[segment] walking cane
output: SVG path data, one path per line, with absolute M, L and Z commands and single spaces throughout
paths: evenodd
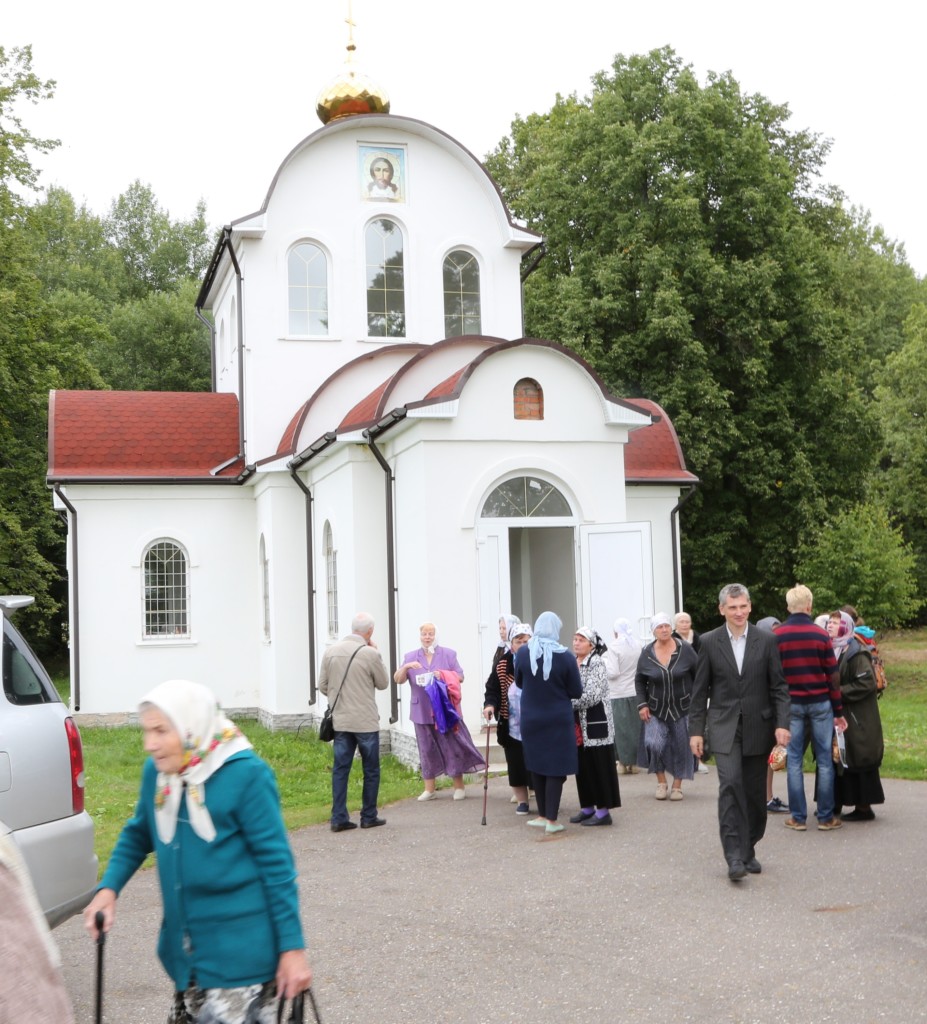
M 487 722 L 486 731 L 487 735 L 486 744 L 484 779 L 483 813 L 481 823 L 484 827 L 487 823 L 486 816 L 488 793 L 489 755 L 489 748 L 491 732 L 491 717 Z
M 102 911 L 97 911 L 94 919 L 97 932 L 97 966 L 96 989 L 96 1024 L 102 1024 L 103 971 L 103 958 L 105 941 L 104 920 L 104 915 Z

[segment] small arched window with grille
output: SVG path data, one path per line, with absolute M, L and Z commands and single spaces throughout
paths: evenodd
M 540 385 L 536 380 L 529 378 L 523 378 L 516 383 L 513 392 L 514 418 L 518 420 L 544 420 L 544 402 L 543 391 Z
M 480 269 L 476 256 L 464 250 L 454 250 L 444 260 L 443 273 L 445 339 L 481 333 Z
M 143 560 L 143 631 L 145 639 L 190 638 L 190 626 L 188 558 L 182 546 L 171 539 L 163 538 L 151 543 L 145 550 Z

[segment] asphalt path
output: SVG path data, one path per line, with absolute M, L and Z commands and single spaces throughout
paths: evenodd
M 572 826 L 549 838 L 515 815 L 505 777 L 489 780 L 487 826 L 482 826 L 483 781 L 467 786 L 468 800 L 405 801 L 383 809 L 386 827 L 334 834 L 327 825 L 305 828 L 290 836 L 299 867 L 303 919 L 315 976 L 314 990 L 324 1024 L 500 1024 L 504 1022 L 626 1024 L 742 1024 L 911 1022 L 927 1020 L 927 783 L 886 780 L 886 803 L 872 823 L 846 823 L 840 831 L 794 833 L 783 826 L 785 815 L 771 815 L 758 854 L 764 872 L 736 884 L 728 880 L 717 833 L 715 769 L 685 785 L 683 802 L 657 802 L 653 776 L 620 776 L 623 804 L 611 828 Z M 117 922 L 106 944 L 104 1020 L 113 1024 L 165 1024 L 171 986 L 154 953 L 161 908 L 155 871 L 144 871 L 134 878 L 119 900 Z M 78 1024 L 94 1021 L 95 948 L 76 918 L 55 930 Z M 575 787 L 568 779 L 561 821 L 577 810 Z M 785 798 L 785 779 L 777 776 L 776 793 Z

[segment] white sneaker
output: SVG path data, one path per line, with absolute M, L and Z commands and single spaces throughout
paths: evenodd
M 454 789 L 453 797 L 454 801 L 466 799 L 466 795 L 465 790 L 461 788 L 462 789 Z
M 700 761 L 697 770 L 697 774 L 708 774 L 710 770 L 709 767 Z
M 429 791 L 425 790 L 417 799 L 419 802 L 423 802 L 433 800 L 437 798 L 436 791 Z

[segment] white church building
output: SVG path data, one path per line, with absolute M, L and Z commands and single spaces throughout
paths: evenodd
M 513 221 L 493 181 L 473 154 L 436 127 L 388 112 L 388 101 L 348 65 L 348 70 L 319 101 L 323 127 L 303 140 L 284 158 L 259 209 L 225 227 L 202 286 L 197 312 L 211 323 L 214 384 L 211 393 L 53 392 L 50 397 L 48 482 L 67 521 L 73 710 L 118 721 L 157 683 L 172 676 L 195 679 L 211 686 L 227 709 L 251 713 L 276 728 L 320 718 L 325 700 L 315 688 L 325 646 L 348 633 L 354 612 L 369 611 L 377 621 L 374 637 L 392 673 L 426 621 L 437 623 L 438 643 L 455 648 L 464 671 L 463 712 L 473 732 L 478 731 L 484 684 L 498 638 L 498 615 L 512 611 L 528 621 L 550 608 L 564 620 L 564 643 L 583 622 L 608 636 L 617 615 L 648 628 L 651 613 L 681 608 L 678 507 L 695 485 L 668 417 L 653 402 L 616 398 L 582 359 L 554 341 L 523 338 L 522 283 L 543 240 Z M 384 742 L 408 762 L 416 757 L 406 686 L 392 686 L 379 697 Z

